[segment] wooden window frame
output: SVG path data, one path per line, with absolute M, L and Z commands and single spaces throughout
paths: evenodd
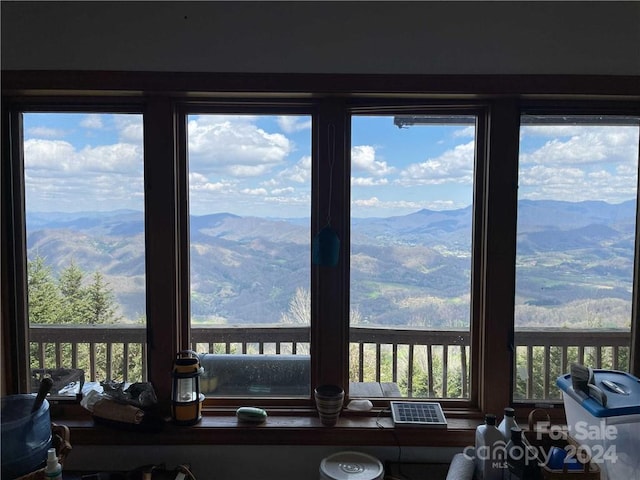
M 179 206 L 186 198 L 186 180 L 175 167 L 185 156 L 178 138 L 185 133 L 176 105 L 195 98 L 207 102 L 235 98 L 239 100 L 310 99 L 318 105 L 316 125 L 336 124 L 336 144 L 345 146 L 337 156 L 333 174 L 349 179 L 347 110 L 350 101 L 416 101 L 479 102 L 488 106 L 483 121 L 488 135 L 476 139 L 486 158 L 481 186 L 474 192 L 476 205 L 482 206 L 484 228 L 474 232 L 474 267 L 478 272 L 478 281 L 472 285 L 473 295 L 480 297 L 473 307 L 474 331 L 471 345 L 478 361 L 472 365 L 477 391 L 472 391 L 473 405 L 446 409 L 453 427 L 441 438 L 429 440 L 417 433 L 407 432 L 392 436 L 378 429 L 374 417 L 353 415 L 331 433 L 320 434 L 311 406 L 275 411 L 276 421 L 261 434 L 267 443 L 285 443 L 302 435 L 302 444 L 351 444 L 464 445 L 484 412 L 499 412 L 511 403 L 512 366 L 513 301 L 506 300 L 515 292 L 515 245 L 519 119 L 523 105 L 542 103 L 606 107 L 613 111 L 640 111 L 640 83 L 635 76 L 505 75 L 442 75 L 212 74 L 129 72 L 3 71 L 2 134 L 3 179 L 2 226 L 2 279 L 3 387 L 6 394 L 26 391 L 26 379 L 19 373 L 26 370 L 26 331 L 22 319 L 26 319 L 24 264 L 23 206 L 12 199 L 23 198 L 19 173 L 20 153 L 11 147 L 20 141 L 19 110 L 30 105 L 57 105 L 82 111 L 91 106 L 140 105 L 144 114 L 145 158 L 153 158 L 157 169 L 145 161 L 146 204 L 164 205 L 144 212 L 147 231 L 162 229 L 167 233 L 154 246 L 147 245 L 147 278 L 163 278 L 168 281 L 147 283 L 147 302 L 149 357 L 149 376 L 160 398 L 170 398 L 169 373 L 175 351 L 184 345 L 189 334 L 184 285 L 185 217 Z M 312 266 L 311 289 L 331 296 L 332 302 L 312 301 L 312 316 L 326 320 L 312 324 L 313 382 L 343 383 L 348 377 L 348 295 L 349 279 L 347 261 L 328 272 Z M 150 443 L 247 443 L 256 439 L 245 439 L 234 425 L 228 425 L 230 409 L 212 407 L 203 424 L 193 429 L 193 439 L 172 429 Z M 331 211 L 337 230 L 343 235 L 340 256 L 349 258 L 349 182 L 334 190 L 334 203 L 348 206 Z M 86 442 L 109 443 L 109 434 L 88 424 L 87 416 L 72 406 L 60 406 L 58 412 L 81 432 Z M 638 301 L 639 255 L 636 251 L 630 372 L 640 376 Z M 314 164 L 312 234 L 316 231 L 327 207 L 327 198 L 317 186 L 327 181 L 328 170 Z M 312 152 L 320 158 L 327 156 L 321 132 L 316 132 Z M 149 441 L 134 435 L 126 443 L 144 443 Z M 224 432 L 224 440 L 215 440 L 213 432 Z M 318 368 L 324 362 L 331 362 L 334 368 Z

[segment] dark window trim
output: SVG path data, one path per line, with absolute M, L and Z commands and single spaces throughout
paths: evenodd
M 487 101 L 492 111 L 483 120 L 488 125 L 488 142 L 478 137 L 478 142 L 488 153 L 488 174 L 482 182 L 488 190 L 482 201 L 504 206 L 501 211 L 490 209 L 497 217 L 485 219 L 489 229 L 475 233 L 489 242 L 501 234 L 506 251 L 490 248 L 473 254 L 482 259 L 482 285 L 473 285 L 473 292 L 483 292 L 479 313 L 481 330 L 473 340 L 479 344 L 484 356 L 478 367 L 479 395 L 478 409 L 460 413 L 465 418 L 478 418 L 481 411 L 498 412 L 511 402 L 510 387 L 504 379 L 511 376 L 502 368 L 511 358 L 508 348 L 513 329 L 513 305 L 499 300 L 511 286 L 512 267 L 498 268 L 496 260 L 515 259 L 515 216 L 507 223 L 506 230 L 494 225 L 514 207 L 512 186 L 496 193 L 492 187 L 497 181 L 506 186 L 513 178 L 513 171 L 500 173 L 500 167 L 517 157 L 517 138 L 514 118 L 519 117 L 521 108 L 534 105 L 583 107 L 589 109 L 596 105 L 613 113 L 627 110 L 640 111 L 640 82 L 638 76 L 528 75 L 402 75 L 212 74 L 127 72 L 3 71 L 2 136 L 3 140 L 2 277 L 3 291 L 2 327 L 4 347 L 3 368 L 4 385 L 9 393 L 18 391 L 21 380 L 15 376 L 20 360 L 15 358 L 16 349 L 12 342 L 20 338 L 20 330 L 10 319 L 25 311 L 15 294 L 24 280 L 12 275 L 20 269 L 20 238 L 11 234 L 23 221 L 16 205 L 5 199 L 14 194 L 7 186 L 15 172 L 11 166 L 18 153 L 10 149 L 11 140 L 19 139 L 14 107 L 32 104 L 63 105 L 73 101 L 79 110 L 102 102 L 111 105 L 145 105 L 145 112 L 163 112 L 164 120 L 151 121 L 150 132 L 173 135 L 182 128 L 175 118 L 175 102 L 186 99 L 256 99 L 334 97 L 335 106 L 319 113 L 337 122 L 347 122 L 340 113 L 346 98 L 374 100 L 393 103 L 400 99 L 427 100 L 445 103 Z M 640 376 L 640 338 L 638 296 L 639 260 L 636 254 L 632 333 L 632 373 Z M 169 327 L 176 335 L 166 344 L 179 345 L 178 318 L 185 312 L 177 312 L 173 319 L 168 315 L 159 328 Z M 150 368 L 165 371 L 168 356 L 159 352 L 167 345 L 156 345 L 156 354 L 151 353 Z M 174 143 L 165 150 L 163 162 L 176 161 L 178 146 Z M 175 179 L 160 178 L 155 180 L 174 184 L 180 197 L 185 193 Z M 178 213 L 169 220 L 179 232 L 180 217 Z M 172 266 L 172 278 L 179 278 L 178 266 Z M 496 139 L 495 131 L 511 132 Z M 321 277 L 312 272 L 312 281 L 319 282 Z M 168 245 L 164 249 L 178 255 Z M 340 193 L 348 199 L 348 190 Z M 321 144 L 312 147 L 321 151 Z M 316 380 L 323 372 L 316 372 Z
M 231 73 L 115 71 L 32 70 L 2 70 L 3 95 L 19 96 L 25 94 L 48 95 L 62 92 L 87 96 L 93 93 L 114 96 L 137 96 L 162 93 L 185 97 L 214 95 L 237 96 L 245 94 L 270 98 L 285 95 L 289 97 L 312 97 L 319 92 L 324 95 L 349 96 L 390 95 L 453 99 L 509 96 L 533 98 L 552 98 L 561 100 L 581 98 L 604 99 L 622 96 L 637 101 L 640 94 L 640 77 L 632 75 L 559 75 L 548 74 L 530 75 L 511 75 L 489 74 L 482 75 L 364 74 L 275 73 Z

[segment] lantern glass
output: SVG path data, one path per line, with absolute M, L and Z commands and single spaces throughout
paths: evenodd
M 177 390 L 177 396 L 173 399 L 177 402 L 191 402 L 197 400 L 198 396 L 197 387 L 196 385 L 197 377 L 192 377 L 188 378 L 176 378 L 177 384 L 176 392 Z

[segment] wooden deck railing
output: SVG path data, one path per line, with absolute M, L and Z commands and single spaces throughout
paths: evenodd
M 85 371 L 85 381 L 90 381 L 110 379 L 121 381 L 146 381 L 146 347 L 146 329 L 139 325 L 120 325 L 88 325 L 34 325 L 29 328 L 29 337 L 32 369 L 79 368 Z M 136 365 L 135 370 L 141 374 L 136 378 L 132 377 L 132 365 Z
M 351 327 L 350 380 L 354 382 L 394 382 L 407 397 L 466 398 L 469 394 L 470 335 L 468 330 L 427 331 L 418 329 L 396 329 Z M 146 381 L 146 349 L 144 328 L 136 325 L 60 326 L 37 325 L 29 328 L 32 368 L 81 368 L 85 370 L 85 380 Z M 612 330 L 573 330 L 547 329 L 517 329 L 515 336 L 516 368 L 516 397 L 522 400 L 556 400 L 560 398 L 554 386 L 555 378 L 568 370 L 568 365 L 574 361 L 591 365 L 597 368 L 628 369 L 630 335 L 628 331 Z M 212 326 L 192 328 L 192 348 L 201 353 L 272 354 L 309 354 L 309 329 L 302 327 L 265 327 L 245 328 Z
M 516 359 L 516 394 L 522 400 L 561 400 L 560 392 L 555 385 L 555 378 L 568 372 L 570 363 L 575 362 L 588 365 L 594 368 L 602 368 L 618 370 L 629 370 L 630 334 L 629 330 L 608 330 L 602 329 L 570 330 L 559 328 L 547 328 L 543 329 L 523 329 L 515 331 Z

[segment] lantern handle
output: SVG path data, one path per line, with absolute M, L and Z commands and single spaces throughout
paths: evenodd
M 198 353 L 192 350 L 183 350 L 179 352 L 178 352 L 176 356 L 178 358 L 188 358 L 193 357 L 199 359 Z

